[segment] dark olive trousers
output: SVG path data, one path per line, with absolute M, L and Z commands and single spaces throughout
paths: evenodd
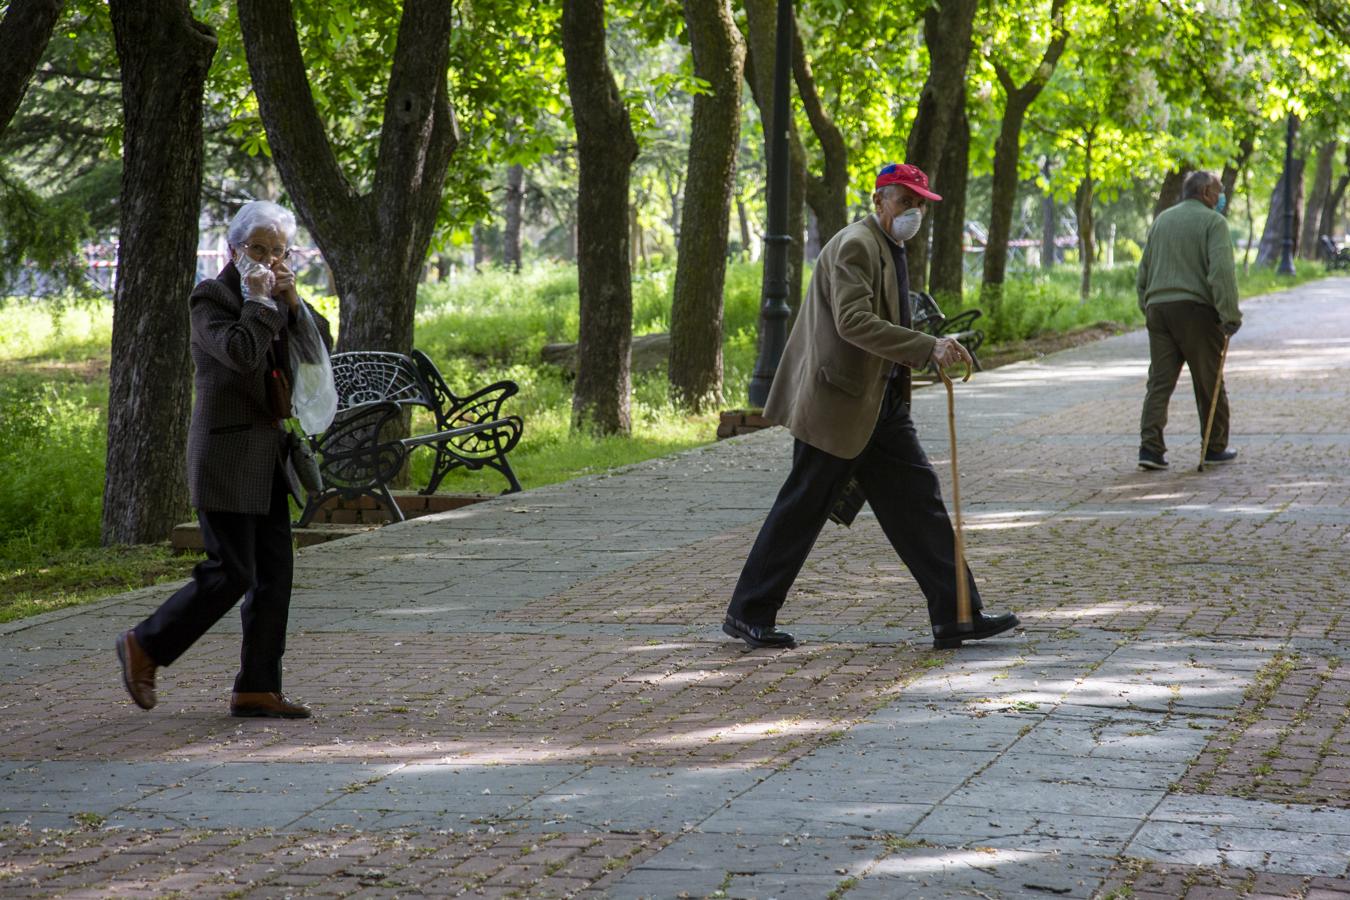
M 931 625 L 950 625 L 957 621 L 954 534 L 940 491 L 939 480 L 921 446 L 907 406 L 899 400 L 900 392 L 893 381 L 874 433 L 861 455 L 852 461 L 837 457 L 798 440 L 794 442 L 793 464 L 742 570 L 727 613 L 750 625 L 775 625 L 777 615 L 834 505 L 851 477 L 856 477 L 886 537 L 915 578 L 926 599 Z M 970 586 L 972 610 L 982 609 L 980 596 L 968 568 L 964 574 Z
M 191 580 L 134 629 L 137 642 L 158 666 L 169 666 L 243 597 L 241 613 L 243 632 L 240 668 L 234 684 L 235 692 L 280 692 L 293 569 L 293 551 L 286 480 L 279 467 L 274 472 L 269 512 L 264 515 L 200 511 L 198 517 L 208 559 L 195 566 Z
M 1216 309 L 1198 302 L 1176 301 L 1148 306 L 1146 313 L 1150 353 L 1150 364 L 1147 388 L 1140 423 L 1140 448 L 1160 454 L 1167 452 L 1163 434 L 1168 418 L 1168 406 L 1183 364 L 1189 368 L 1203 436 L 1215 387 L 1217 383 L 1224 337 Z M 1225 389 L 1221 388 L 1207 452 L 1221 452 L 1227 448 L 1229 436 L 1229 407 Z

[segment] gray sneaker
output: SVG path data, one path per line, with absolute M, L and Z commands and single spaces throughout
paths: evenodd
M 1141 447 L 1139 451 L 1138 460 L 1138 464 L 1141 469 L 1152 470 L 1165 470 L 1169 468 L 1169 465 L 1165 458 L 1164 454 L 1158 453 Z

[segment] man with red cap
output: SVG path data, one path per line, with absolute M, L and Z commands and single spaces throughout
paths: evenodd
M 943 649 L 1002 633 L 1020 624 L 1014 614 L 986 615 L 968 568 L 973 622 L 964 626 L 957 623 L 954 536 L 937 477 L 920 444 L 910 414 L 910 368 L 971 362 L 969 354 L 954 338 L 937 338 L 912 329 L 904 243 L 918 232 L 927 201 L 942 199 L 929 189 L 927 176 L 916 166 L 891 163 L 880 169 L 872 199 L 876 212 L 842 229 L 825 246 L 817 259 L 808 290 L 775 375 L 764 413 L 769 421 L 786 426 L 795 439 L 791 469 L 747 559 L 727 611 L 722 630 L 754 647 L 792 648 L 797 644 L 792 635 L 776 628 L 777 615 L 830 512 L 851 478 L 859 483 L 889 541 L 918 582 L 927 600 L 935 647 Z

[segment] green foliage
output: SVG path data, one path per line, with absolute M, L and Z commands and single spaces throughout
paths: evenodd
M 70 198 L 45 199 L 0 164 L 0 296 L 19 294 L 35 296 L 59 293 L 67 289 L 82 289 L 85 282 L 83 261 L 79 255 L 79 245 L 90 236 L 87 216 L 78 203 Z
M 111 342 L 112 314 L 111 303 L 105 302 L 77 309 L 26 302 L 0 303 L 0 367 L 17 360 L 31 360 L 44 363 L 68 363 L 106 356 Z
M 1005 283 L 997 318 L 983 317 L 977 324 L 985 330 L 987 341 L 992 345 L 1025 339 L 1052 332 L 1061 332 L 1100 322 L 1110 322 L 1131 325 L 1142 324 L 1134 288 L 1135 271 L 1133 267 L 1120 267 L 1098 271 L 1088 300 L 1079 301 L 1080 273 L 1071 266 L 1058 266 L 1048 272 L 1030 271 L 1010 277 Z M 953 303 L 950 297 L 938 298 L 943 310 L 949 317 L 967 308 L 980 308 L 979 285 L 973 285 L 967 290 L 960 304 Z
M 35 554 L 97 544 L 99 534 L 106 439 L 106 380 L 87 385 L 76 381 L 53 381 L 31 373 L 6 373 L 0 384 L 0 471 L 6 472 L 0 496 L 0 560 L 31 559 Z

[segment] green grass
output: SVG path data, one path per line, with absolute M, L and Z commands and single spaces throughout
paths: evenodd
M 0 306 L 0 623 L 99 598 L 138 586 L 184 578 L 196 557 L 172 557 L 164 546 L 106 549 L 98 547 L 106 446 L 107 371 L 112 319 L 110 305 L 48 307 L 12 300 Z M 708 443 L 715 435 L 716 415 L 687 416 L 670 405 L 663 371 L 634 376 L 631 438 L 597 438 L 570 433 L 571 382 L 560 369 L 540 362 L 539 351 L 546 343 L 576 340 L 578 295 L 575 267 L 539 266 L 518 275 L 495 272 L 421 289 L 417 319 L 417 344 L 435 359 L 453 388 L 466 389 L 507 377 L 520 383 L 509 409 L 525 418 L 525 437 L 510 459 L 526 489 L 597 473 Z M 1090 300 L 1078 302 L 1078 270 L 1064 266 L 1049 273 L 1020 276 L 1007 283 L 1002 320 L 985 325 L 993 339 L 1009 340 L 1104 321 L 1141 323 L 1133 296 L 1133 268 L 1097 271 Z M 761 270 L 755 264 L 734 264 L 728 269 L 724 318 L 724 408 L 746 406 L 745 393 L 755 356 Z M 673 270 L 638 272 L 634 284 L 634 332 L 642 334 L 668 330 Z M 1241 278 L 1241 296 L 1252 296 L 1322 276 L 1322 267 L 1304 263 L 1293 280 L 1263 269 Z M 460 472 L 443 481 L 441 491 L 498 493 L 506 484 L 497 472 Z M 413 482 L 425 482 L 431 454 L 420 450 L 411 463 Z M 948 315 L 978 303 L 978 285 L 972 285 L 962 303 L 942 300 Z M 335 298 L 321 297 L 313 300 L 337 324 Z M 429 416 L 415 421 L 415 427 L 430 427 Z
M 203 557 L 195 555 L 175 556 L 166 545 L 140 545 L 119 547 L 85 547 L 30 554 L 22 558 L 0 557 L 0 622 L 7 622 L 90 602 L 147 585 L 185 581 L 192 566 Z
M 166 547 L 98 548 L 106 447 L 106 348 L 99 350 L 66 332 L 49 330 L 40 318 L 28 316 L 39 325 L 38 337 L 15 328 L 6 330 L 7 346 L 51 350 L 21 363 L 0 359 L 0 623 L 89 601 L 168 578 L 181 578 L 196 558 L 172 557 Z M 103 354 L 75 362 L 82 352 Z M 5 314 L 6 326 L 15 321 Z

